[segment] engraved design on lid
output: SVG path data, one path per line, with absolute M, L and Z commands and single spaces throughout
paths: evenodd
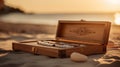
M 95 34 L 95 31 L 89 29 L 89 28 L 84 27 L 80 27 L 78 28 L 73 28 L 68 31 L 70 32 L 78 35 L 82 35 L 82 36 L 91 34 Z

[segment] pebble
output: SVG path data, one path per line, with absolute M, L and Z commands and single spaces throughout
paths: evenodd
M 84 62 L 88 60 L 88 57 L 85 55 L 81 54 L 77 52 L 73 52 L 70 56 L 70 58 L 72 61 L 79 62 Z

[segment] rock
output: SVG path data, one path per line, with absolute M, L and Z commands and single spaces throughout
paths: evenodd
M 73 52 L 70 56 L 70 58 L 72 61 L 79 62 L 83 62 L 87 61 L 88 57 L 84 55 L 77 52 Z

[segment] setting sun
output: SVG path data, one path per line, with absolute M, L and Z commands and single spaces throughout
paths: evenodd
M 115 5 L 120 4 L 120 0 L 108 0 L 106 1 L 112 4 L 117 4 Z
M 115 16 L 115 24 L 120 25 L 120 13 L 116 13 Z

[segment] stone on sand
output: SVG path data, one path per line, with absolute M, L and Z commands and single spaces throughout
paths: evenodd
M 71 60 L 77 62 L 83 62 L 87 61 L 88 57 L 84 55 L 77 52 L 73 52 L 70 57 Z

